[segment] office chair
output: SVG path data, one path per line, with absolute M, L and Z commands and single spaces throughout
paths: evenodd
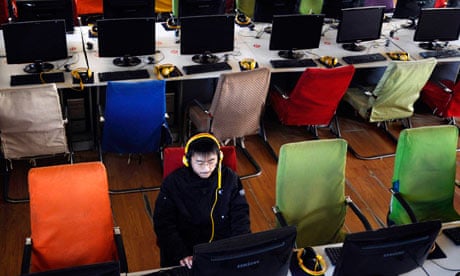
M 392 140 L 397 141 L 397 138 L 392 135 L 389 131 L 388 122 L 396 120 L 404 122 L 406 127 L 412 127 L 411 118 L 414 112 L 414 103 L 418 98 L 423 87 L 428 80 L 436 64 L 436 60 L 433 57 L 428 59 L 407 61 L 391 61 L 386 68 L 382 76 L 374 88 L 369 88 L 358 85 L 349 89 L 343 98 L 361 117 L 371 123 L 375 123 L 384 129 L 385 133 L 389 135 Z M 350 150 L 358 159 L 368 160 L 395 156 L 394 153 L 381 154 L 370 156 L 364 156 L 360 154 L 349 145 Z
M 300 0 L 298 6 L 299 4 L 299 13 L 302 14 L 321 14 L 323 4 L 323 0 Z
M 65 157 L 64 162 L 72 161 L 72 152 L 69 147 L 67 140 L 65 126 L 67 121 L 63 117 L 59 95 L 55 84 L 44 84 L 42 85 L 3 89 L 0 90 L 0 133 L 2 167 L 2 173 L 4 177 L 4 190 L 3 197 L 5 202 L 14 203 L 27 202 L 29 198 L 13 198 L 9 196 L 9 182 L 11 174 L 13 170 L 13 161 L 23 160 L 27 160 L 34 166 L 37 160 L 51 159 L 53 157 L 61 155 Z
M 148 80 L 150 81 L 128 82 L 108 82 L 106 90 L 105 110 L 102 112 L 102 105 L 99 105 L 100 115 L 100 121 L 102 124 L 101 140 L 99 148 L 100 160 L 103 161 L 103 153 L 107 153 L 128 154 L 128 163 L 133 154 L 137 154 L 142 158 L 142 154 L 151 153 L 161 153 L 163 147 L 171 143 L 171 134 L 166 119 L 165 80 Z M 160 187 L 140 187 L 138 188 L 113 190 L 112 188 L 109 193 L 116 194 L 158 190 Z
M 114 226 L 108 191 L 107 174 L 104 165 L 100 162 L 86 162 L 74 164 L 59 165 L 30 169 L 29 176 L 31 227 L 31 236 L 26 239 L 24 250 L 22 266 L 22 274 L 73 267 L 91 264 L 108 262 L 118 260 L 121 272 L 127 272 L 128 270 L 120 229 Z
M 347 142 L 341 138 L 305 141 L 285 144 L 281 146 L 276 178 L 276 205 L 273 209 L 280 226 L 293 225 L 297 228 L 297 248 L 340 242 L 344 240 L 345 233 L 342 229 L 344 225 L 347 206 L 350 206 L 367 230 L 372 230 L 369 222 L 349 197 L 345 196 L 345 173 L 347 149 Z
M 103 14 L 103 1 L 101 0 L 75 0 L 75 2 L 77 13 L 80 17 L 80 15 Z
M 456 125 L 456 121 L 455 117 L 460 116 L 460 82 L 455 83 L 450 80 L 442 80 L 440 81 L 430 81 L 424 86 L 421 94 L 421 98 L 424 103 L 432 110 L 433 114 L 439 117 L 443 118 L 447 120 L 448 124 Z
M 385 12 L 392 12 L 394 9 L 394 1 L 392 0 L 364 0 L 362 6 L 366 7 L 369 6 L 385 6 Z
M 9 14 L 8 0 L 0 0 L 0 24 L 2 24 L 8 22 Z
M 197 101 L 188 108 L 188 129 L 190 134 L 194 125 L 196 132 L 207 132 L 211 133 L 221 141 L 227 142 L 233 140 L 234 144 L 239 148 L 251 163 L 256 172 L 239 177 L 242 179 L 257 176 L 261 174 L 261 170 L 260 166 L 245 147 L 244 140 L 246 136 L 254 135 L 258 134 L 261 138 L 272 156 L 277 159 L 276 154 L 269 144 L 266 137 L 262 119 L 270 80 L 270 72 L 268 68 L 260 68 L 255 70 L 221 74 L 211 103 L 206 105 Z
M 438 219 L 444 222 L 459 220 L 460 216 L 455 209 L 453 203 L 455 194 L 456 162 L 456 152 L 458 137 L 458 128 L 449 124 L 441 126 L 429 126 L 402 130 L 397 145 L 391 190 L 392 196 L 390 207 L 387 219 L 388 225 L 397 224 L 406 224 L 421 221 L 426 221 Z
M 339 103 L 346 91 L 354 75 L 355 69 L 352 65 L 326 69 L 328 68 L 307 68 L 302 74 L 293 90 L 289 93 L 284 92 L 274 84 L 274 91 L 270 91 L 271 106 L 277 114 L 280 121 L 285 125 L 302 126 L 307 126 L 314 136 L 318 139 L 318 127 L 325 126 L 329 127 L 339 138 L 340 136 L 339 124 L 335 114 Z
M 254 12 L 255 4 L 256 0 L 235 0 L 235 4 L 237 9 L 242 12 L 247 16 L 250 18 L 253 18 L 254 16 Z

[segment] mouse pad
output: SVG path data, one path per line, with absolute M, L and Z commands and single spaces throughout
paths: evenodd
M 430 253 L 427 257 L 427 259 L 437 259 L 446 258 L 446 256 L 445 254 L 437 243 L 436 242 L 436 246 L 433 252 Z

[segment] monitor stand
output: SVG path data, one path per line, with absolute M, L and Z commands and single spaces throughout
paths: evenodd
M 125 56 L 123 57 L 119 57 L 114 59 L 113 62 L 114 65 L 124 67 L 135 66 L 141 63 L 141 61 L 138 57 L 134 56 Z
M 27 73 L 37 73 L 46 72 L 52 70 L 54 67 L 54 65 L 50 63 L 39 61 L 35 61 L 34 63 L 30 64 L 27 65 L 23 70 Z
M 448 43 L 447 42 L 443 45 L 437 42 L 433 41 L 429 42 L 423 42 L 418 44 L 419 47 L 426 50 L 440 50 L 446 47 Z
M 402 24 L 401 27 L 404 28 L 411 29 L 415 30 L 417 26 L 416 21 L 416 17 L 410 17 L 409 20 L 411 21 L 406 24 Z
M 341 46 L 346 50 L 351 51 L 355 51 L 355 52 L 359 51 L 363 51 L 365 48 L 365 46 L 359 45 L 356 43 L 346 43 Z
M 206 52 L 202 54 L 195 55 L 192 57 L 192 61 L 196 63 L 204 64 L 217 63 L 219 60 L 219 58 L 215 55 L 209 52 Z
M 303 57 L 304 55 L 305 54 L 298 52 L 293 51 L 295 50 L 282 50 L 284 51 L 279 51 L 278 54 L 280 57 L 288 59 L 299 59 Z

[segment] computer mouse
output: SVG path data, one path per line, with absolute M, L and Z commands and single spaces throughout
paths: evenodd
M 92 42 L 88 42 L 86 43 L 86 47 L 88 50 L 92 50 L 93 48 L 93 43 Z

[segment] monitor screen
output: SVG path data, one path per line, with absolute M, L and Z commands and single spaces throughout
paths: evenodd
M 396 3 L 395 9 L 392 16 L 394 18 L 407 18 L 405 19 L 417 18 L 419 15 L 421 7 L 422 8 L 432 8 L 434 5 L 435 0 L 427 0 L 423 1 L 413 0 L 398 0 Z
M 179 0 L 179 18 L 184 17 L 194 16 L 209 15 L 220 15 L 225 13 L 225 6 L 226 0 Z
M 324 15 L 311 15 L 276 15 L 273 17 L 272 30 L 269 47 L 270 50 L 283 50 L 278 54 L 282 57 L 287 58 L 300 58 L 304 54 L 292 52 L 296 49 L 311 49 L 318 48 L 319 46 L 324 18 Z
M 98 48 L 100 57 L 116 57 L 113 61 L 114 64 L 118 66 L 132 66 L 137 65 L 142 61 L 136 56 L 145 55 L 150 55 L 155 53 L 155 19 L 151 17 L 144 18 L 131 18 L 109 19 L 97 20 L 98 30 Z
M 275 276 L 284 276 L 288 273 L 290 261 L 294 247 L 296 235 L 296 228 L 293 226 L 289 226 L 261 232 L 237 236 L 222 240 L 215 241 L 211 243 L 199 244 L 194 247 L 193 261 L 193 265 L 192 269 L 193 275 L 208 276 L 214 275 L 225 276 L 264 276 L 268 275 Z
M 338 28 L 336 42 L 339 43 L 347 43 L 342 45 L 344 49 L 352 51 L 362 51 L 366 47 L 356 44 L 362 41 L 368 41 L 380 39 L 385 7 L 383 6 L 375 6 L 373 7 L 362 7 L 346 9 L 342 9 L 342 16 Z
M 68 52 L 64 20 L 45 20 L 43 21 L 33 21 L 8 23 L 3 25 L 3 33 L 6 55 L 7 64 L 33 63 L 25 66 L 24 71 L 30 73 L 35 73 L 52 70 L 54 65 L 46 62 L 68 58 Z
M 341 10 L 343 9 L 350 8 L 359 7 L 360 3 L 360 0 L 325 0 L 323 1 L 322 12 L 320 13 L 325 14 L 326 19 L 327 18 L 339 19 L 342 15 Z
M 124 18 L 147 17 L 155 17 L 155 0 L 103 0 L 103 15 L 105 19 L 118 18 Z
M 297 0 L 256 0 L 254 10 L 254 22 L 266 22 L 271 23 L 274 15 L 298 14 L 298 11 L 296 9 L 297 4 Z
M 460 8 L 438 8 L 436 9 L 423 9 L 422 8 L 414 35 L 414 41 L 425 42 L 419 44 L 419 47 L 430 50 L 434 50 L 443 46 L 436 42 L 443 41 L 453 41 L 459 39 L 460 27 Z
M 16 0 L 17 21 L 23 22 L 24 21 L 32 21 L 47 20 L 64 19 L 66 23 L 66 32 L 73 32 L 74 26 L 74 0 Z
M 347 275 L 398 275 L 412 270 L 422 266 L 430 251 L 441 228 L 441 221 L 429 221 L 425 222 L 396 226 L 372 231 L 348 234 L 344 240 L 341 258 L 337 264 L 334 272 L 334 276 Z
M 211 53 L 233 51 L 234 47 L 234 15 L 212 15 L 210 16 L 203 16 L 183 17 L 181 20 L 180 54 L 194 54 L 193 61 L 199 63 L 210 63 L 217 62 L 218 58 Z

